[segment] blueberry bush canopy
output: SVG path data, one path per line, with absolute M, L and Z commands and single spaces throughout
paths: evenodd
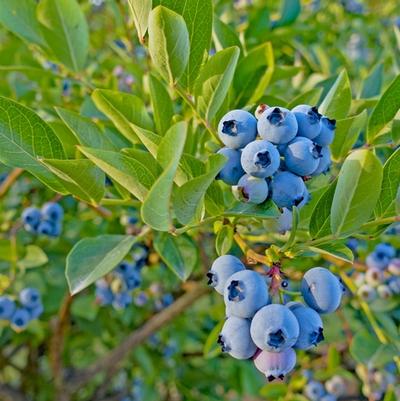
M 215 0 L 0 0 L 0 400 L 26 401 L 255 400 L 283 401 L 400 400 L 400 6 L 397 1 L 327 0 L 233 1 Z

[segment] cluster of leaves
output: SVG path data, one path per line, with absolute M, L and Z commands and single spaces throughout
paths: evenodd
M 215 246 L 217 254 L 242 251 L 262 262 L 281 260 L 288 275 L 325 259 L 343 268 L 353 262 L 353 254 L 344 241 L 351 235 L 377 239 L 399 216 L 400 122 L 396 116 L 400 107 L 400 76 L 396 76 L 399 64 L 400 32 L 389 16 L 399 10 L 395 1 L 378 8 L 371 0 L 366 15 L 351 15 L 337 2 L 328 2 L 318 10 L 297 0 L 285 0 L 278 6 L 265 5 L 262 1 L 248 5 L 237 2 L 202 0 L 108 1 L 99 6 L 73 0 L 20 0 L 16 2 L 0 0 L 0 55 L 2 62 L 0 66 L 0 159 L 5 171 L 22 168 L 35 178 L 17 181 L 0 208 L 5 235 L 0 241 L 3 289 L 16 288 L 25 281 L 38 282 L 45 295 L 45 312 L 49 318 L 58 309 L 65 292 L 64 268 L 71 294 L 81 292 L 120 263 L 135 242 L 146 241 L 175 275 L 169 275 L 156 260 L 146 282 L 161 281 L 179 294 L 179 280 L 196 279 L 214 255 L 212 233 L 216 235 Z M 271 200 L 257 207 L 236 202 L 227 187 L 214 179 L 226 159 L 213 153 L 220 147 L 215 125 L 226 111 L 237 107 L 252 110 L 260 103 L 284 105 L 289 108 L 302 103 L 317 104 L 321 112 L 338 121 L 332 154 L 335 164 L 330 173 L 310 183 L 311 202 L 294 216 L 291 234 L 279 235 L 266 230 L 280 214 Z M 223 319 L 223 307 L 212 298 L 199 302 L 188 321 L 182 319 L 166 329 L 165 337 L 173 333 L 180 344 L 177 372 L 162 372 L 158 354 L 151 347 L 139 348 L 133 358 L 142 364 L 131 373 L 147 376 L 148 397 L 155 397 L 154 382 L 171 383 L 180 382 L 178 390 L 187 399 L 198 399 L 197 390 L 215 400 L 230 388 L 238 394 L 262 395 L 276 400 L 284 394 L 292 401 L 303 380 L 297 376 L 289 383 L 265 388 L 245 365 L 217 358 L 213 342 L 217 331 L 208 336 L 208 329 Z M 93 293 L 86 291 L 74 298 L 71 311 L 77 330 L 73 329 L 65 344 L 67 366 L 89 365 L 103 349 L 115 347 L 126 332 L 151 314 L 145 310 L 140 316 L 128 311 L 109 322 L 108 315 L 93 304 Z M 55 243 L 39 239 L 32 245 L 32 238 L 15 228 L 22 205 L 40 203 L 53 197 L 58 193 L 67 212 L 64 236 Z M 357 344 L 363 345 L 364 334 L 376 342 L 363 318 L 372 313 L 367 305 L 344 308 L 354 325 L 353 354 L 360 360 Z M 134 237 L 117 222 L 130 206 L 139 210 L 142 230 Z M 354 33 L 360 36 L 369 52 L 364 59 L 353 61 L 345 44 Z M 29 346 L 41 345 L 49 335 L 49 326 L 37 324 L 30 329 L 35 335 Z M 121 68 L 133 77 L 134 83 L 124 91 L 119 91 L 114 69 Z M 333 346 L 321 352 L 328 357 L 328 375 L 340 368 L 340 357 Z M 333 341 L 339 341 L 343 329 L 332 322 Z M 39 399 L 52 399 L 50 386 Z M 205 342 L 204 360 L 195 356 Z M 95 349 L 93 355 L 82 357 L 82 349 Z M 251 255 L 243 239 L 254 242 Z M 43 282 L 43 266 L 52 273 Z M 222 388 L 212 388 L 218 375 Z M 79 399 L 89 399 L 90 388 Z M 7 332 L 1 342 L 9 344 Z M 325 358 L 316 361 L 316 367 L 324 363 Z M 379 337 L 375 351 L 381 347 Z

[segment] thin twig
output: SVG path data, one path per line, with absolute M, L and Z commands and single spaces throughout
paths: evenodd
M 2 198 L 7 192 L 12 185 L 19 177 L 24 171 L 24 170 L 20 168 L 16 168 L 10 172 L 0 186 L 0 198 Z

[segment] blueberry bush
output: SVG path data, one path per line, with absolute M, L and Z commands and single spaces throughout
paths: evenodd
M 0 0 L 0 401 L 139 401 L 143 400 L 392 401 L 400 400 L 400 5 L 398 1 L 352 0 L 253 0 Z

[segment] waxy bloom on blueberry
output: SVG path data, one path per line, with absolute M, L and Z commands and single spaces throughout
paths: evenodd
M 19 297 L 20 301 L 22 305 L 28 308 L 34 308 L 40 305 L 41 304 L 41 300 L 40 295 L 38 290 L 34 288 L 25 288 L 20 292 Z
M 240 201 L 247 203 L 251 203 L 258 204 L 263 203 L 267 199 L 269 191 L 268 183 L 265 179 L 259 178 L 246 174 L 239 181 L 237 185 L 232 187 L 232 191 L 235 197 Z
M 42 217 L 44 220 L 48 220 L 54 222 L 62 220 L 64 214 L 64 210 L 63 209 L 58 203 L 52 202 L 46 202 L 42 207 L 41 211 Z
M 231 149 L 225 146 L 216 153 L 221 154 L 228 159 L 223 167 L 219 173 L 218 172 L 217 178 L 229 185 L 236 185 L 241 177 L 245 174 L 245 172 L 242 167 L 241 162 L 241 155 L 240 151 L 235 149 Z
M 335 133 L 336 125 L 336 120 L 327 118 L 328 117 L 323 116 L 321 119 L 321 131 L 319 135 L 317 137 L 313 138 L 313 142 L 321 146 L 326 146 L 330 145 L 333 141 Z
M 272 352 L 265 350 L 257 354 L 254 358 L 254 363 L 257 369 L 263 373 L 266 377 L 268 381 L 272 381 L 276 379 L 283 379 L 285 375 L 289 373 L 295 367 L 296 361 L 296 353 L 291 347 L 280 352 Z
M 0 296 L 0 320 L 9 320 L 12 316 L 16 308 L 15 303 L 12 299 L 6 296 Z
M 216 291 L 222 295 L 224 294 L 224 290 L 226 282 L 233 274 L 246 269 L 241 261 L 236 257 L 232 255 L 222 255 L 215 260 L 212 265 L 210 270 L 207 274 L 208 280 L 208 285 L 215 288 Z
M 261 138 L 271 142 L 274 144 L 284 144 L 289 142 L 296 136 L 298 129 L 298 125 L 295 117 L 293 113 L 287 109 L 282 107 L 268 107 L 260 116 L 257 125 L 258 131 Z
M 320 401 L 322 396 L 325 394 L 325 390 L 323 384 L 317 381 L 311 381 L 305 386 L 304 393 L 311 401 Z
M 30 320 L 30 316 L 29 311 L 25 308 L 19 308 L 17 309 L 16 309 L 12 316 L 10 320 L 11 324 L 11 326 L 14 330 L 19 332 L 26 328 Z
M 250 113 L 243 110 L 233 110 L 223 116 L 218 125 L 218 133 L 221 140 L 226 146 L 232 149 L 237 149 L 242 148 L 251 142 L 255 140 L 257 133 L 257 119 Z
M 292 109 L 293 114 L 294 114 L 298 124 L 298 131 L 297 135 L 300 137 L 305 137 L 311 139 L 315 138 L 320 134 L 321 130 L 321 115 L 316 107 L 302 104 L 297 106 Z
M 294 174 L 287 171 L 283 171 L 275 174 L 272 180 L 270 185 L 272 193 L 272 199 L 278 207 L 284 208 L 285 207 L 291 210 L 293 206 L 298 206 L 304 199 L 304 195 L 306 187 L 303 180 L 298 176 Z

